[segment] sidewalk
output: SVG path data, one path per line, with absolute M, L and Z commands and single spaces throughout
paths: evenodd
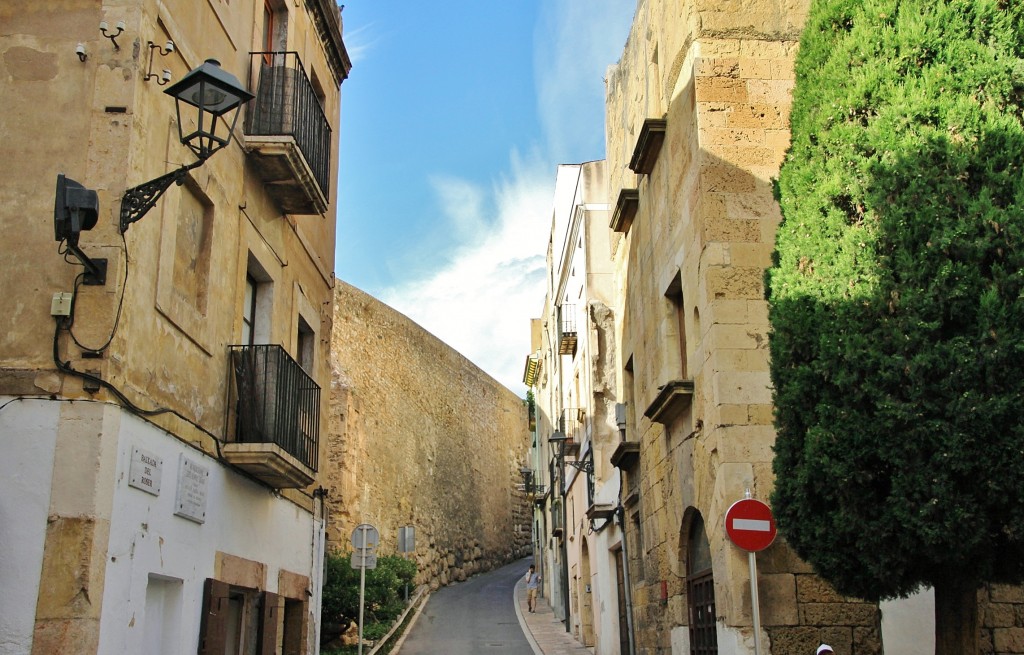
M 564 623 L 556 618 L 546 598 L 538 598 L 536 612 L 532 613 L 528 612 L 525 587 L 525 581 L 521 580 L 515 586 L 514 597 L 516 612 L 524 632 L 536 655 L 593 655 L 593 649 L 585 647 L 566 632 Z

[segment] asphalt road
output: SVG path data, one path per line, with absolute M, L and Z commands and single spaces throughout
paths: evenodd
M 519 578 L 524 576 L 531 560 L 525 559 L 504 567 L 440 589 L 433 593 L 398 651 L 399 655 L 533 655 L 533 651 L 522 631 L 514 606 L 513 589 Z

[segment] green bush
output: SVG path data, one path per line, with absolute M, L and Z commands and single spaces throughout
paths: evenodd
M 416 563 L 396 555 L 378 556 L 377 568 L 366 570 L 364 597 L 364 639 L 375 639 L 383 636 L 406 607 L 404 599 L 406 585 L 411 586 L 417 572 Z M 338 625 L 342 631 L 351 623 L 359 620 L 360 570 L 350 567 L 350 552 L 334 551 L 327 554 L 325 561 L 321 621 L 324 626 Z M 334 637 L 326 630 L 325 637 L 329 639 Z
M 771 370 L 776 397 L 775 489 L 772 498 L 780 529 L 794 549 L 843 594 L 872 599 L 906 596 L 925 584 L 935 587 L 936 607 L 971 604 L 979 582 L 1024 580 L 1024 430 L 1020 403 L 1024 397 L 1024 1 L 1017 0 L 814 0 L 800 44 L 791 117 L 792 145 L 780 173 L 778 192 L 784 219 L 778 231 L 774 265 L 767 274 L 771 327 Z

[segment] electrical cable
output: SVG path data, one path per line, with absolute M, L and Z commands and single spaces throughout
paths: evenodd
M 129 262 L 127 245 L 124 233 L 121 234 L 124 256 L 124 273 L 121 290 L 114 322 L 107 339 L 102 346 L 95 348 L 87 346 L 80 342 L 72 330 L 74 323 L 75 309 L 79 288 L 84 278 L 84 272 L 76 276 L 71 300 L 70 321 L 66 327 L 73 342 L 84 351 L 92 353 L 102 353 L 110 346 L 118 328 L 122 312 L 129 271 Z M 65 259 L 67 262 L 67 255 L 65 249 Z
M 220 438 L 193 420 L 173 409 L 164 407 L 148 410 L 138 407 L 117 387 L 100 377 L 87 372 L 77 370 L 72 367 L 70 363 L 61 361 L 59 354 L 59 335 L 62 328 L 61 323 L 61 317 L 57 317 L 56 326 L 53 342 L 53 360 L 58 370 L 62 372 L 94 383 L 106 389 L 115 396 L 121 405 L 131 413 L 143 418 L 165 414 L 172 414 L 198 430 L 213 439 L 217 446 L 218 458 L 220 458 Z

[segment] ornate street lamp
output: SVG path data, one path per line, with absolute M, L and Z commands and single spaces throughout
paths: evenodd
M 121 204 L 119 228 L 122 235 L 133 222 L 141 219 L 155 204 L 172 183 L 179 185 L 183 183 L 189 171 L 204 164 L 207 159 L 230 142 L 237 120 L 240 106 L 255 97 L 244 88 L 235 76 L 223 70 L 216 59 L 207 59 L 204 63 L 190 72 L 163 92 L 175 98 L 179 138 L 197 157 L 197 161 L 125 191 Z
M 556 459 L 556 473 L 558 478 L 557 483 L 561 500 L 560 504 L 561 522 L 563 533 L 560 541 L 561 567 L 560 575 L 561 579 L 561 591 L 565 629 L 568 633 L 571 629 L 569 612 L 568 583 L 567 540 L 568 534 L 565 481 L 564 476 L 564 460 L 567 437 L 561 430 L 556 430 L 548 439 L 548 444 L 551 451 L 552 457 Z M 552 480 L 552 494 L 554 491 L 555 480 Z
M 567 436 L 559 430 L 556 430 L 548 439 L 548 444 L 551 451 L 552 457 L 558 460 L 563 460 L 565 447 L 567 440 Z

